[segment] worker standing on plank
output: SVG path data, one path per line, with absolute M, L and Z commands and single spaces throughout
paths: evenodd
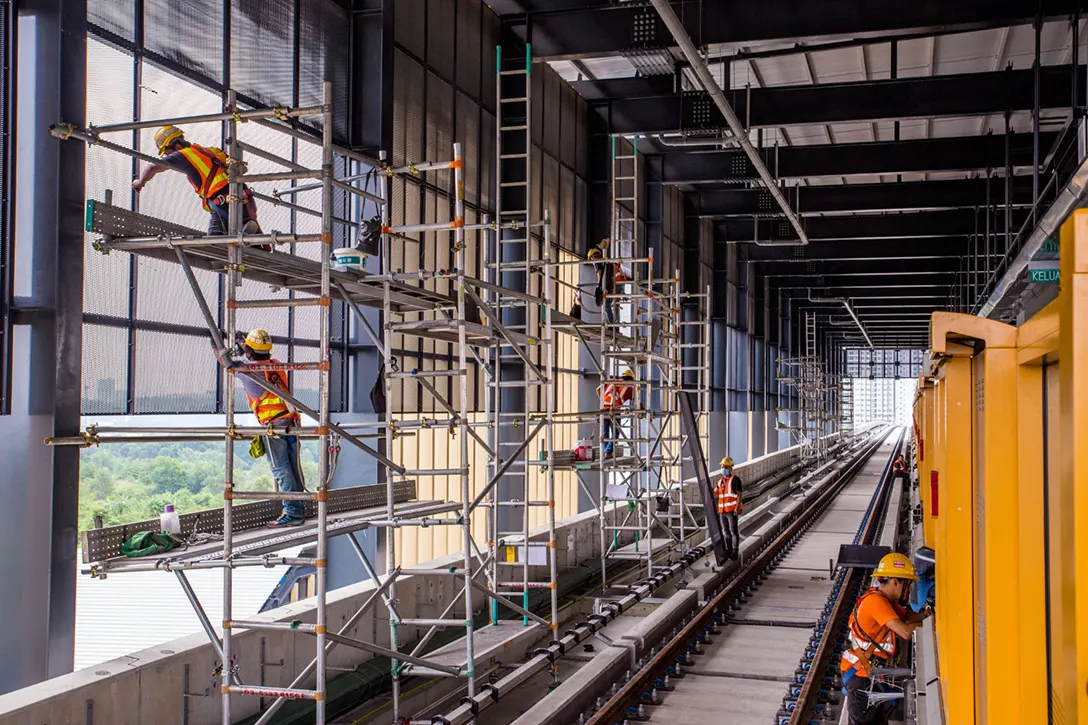
M 627 281 L 627 277 L 620 263 L 607 263 L 603 261 L 609 245 L 608 238 L 602 240 L 588 252 L 587 258 L 595 263 L 594 265 L 597 278 L 595 293 L 595 302 L 604 310 L 607 323 L 616 323 L 615 307 L 617 303 L 615 296 L 620 285 Z
M 601 432 L 604 456 L 611 456 L 614 449 L 612 438 L 615 428 L 612 418 L 622 407 L 630 403 L 634 396 L 635 385 L 608 383 L 597 387 L 597 393 L 600 399 L 604 418 Z M 634 381 L 634 373 L 628 369 L 622 373 L 621 377 L 627 381 Z
M 229 159 L 221 149 L 214 147 L 204 147 L 187 141 L 182 130 L 175 126 L 164 126 L 155 134 L 155 141 L 161 160 L 146 167 L 132 183 L 133 190 L 140 192 L 154 176 L 170 169 L 184 173 L 202 201 L 204 209 L 210 213 L 208 229 L 208 235 L 220 236 L 228 234 L 229 225 L 229 186 L 228 169 Z M 243 187 L 242 232 L 249 234 L 260 233 L 255 202 L 252 193 L 247 187 Z
M 870 705 L 868 693 L 881 691 L 874 687 L 871 677 L 873 670 L 887 664 L 897 651 L 897 638 L 909 639 L 927 615 L 909 612 L 900 602 L 908 596 L 913 582 L 919 581 L 909 557 L 893 551 L 881 559 L 873 575 L 874 586 L 858 599 L 848 623 L 850 649 L 843 653 L 840 667 L 850 725 L 887 725 L 891 712 L 895 709 L 896 701 L 890 700 Z
M 715 490 L 718 514 L 726 550 L 727 558 L 735 560 L 739 557 L 740 549 L 739 516 L 743 509 L 741 498 L 742 492 L 742 480 L 733 473 L 734 461 L 729 455 L 720 461 L 722 475 Z
M 299 439 L 296 435 L 278 434 L 261 435 L 251 448 L 251 455 L 259 457 L 267 453 L 272 474 L 280 492 L 301 492 L 305 490 L 304 476 L 301 468 Z M 238 375 L 249 403 L 260 424 L 264 426 L 285 426 L 287 431 L 300 424 L 300 417 L 297 411 L 282 398 L 262 387 L 246 375 Z M 279 363 L 271 355 L 272 339 L 265 330 L 257 328 L 247 334 L 241 346 L 246 358 L 254 363 Z M 271 528 L 298 526 L 304 524 L 305 512 L 303 502 L 298 500 L 283 500 L 281 516 L 265 525 Z M 261 373 L 266 381 L 284 392 L 290 393 L 285 372 L 272 370 Z M 227 363 L 220 355 L 220 363 L 244 372 L 247 366 L 232 361 Z

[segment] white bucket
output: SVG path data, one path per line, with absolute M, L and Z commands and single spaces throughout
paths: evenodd
M 341 271 L 354 270 L 360 271 L 365 269 L 367 256 L 363 251 L 353 248 L 338 248 L 333 251 L 333 264 L 335 268 Z

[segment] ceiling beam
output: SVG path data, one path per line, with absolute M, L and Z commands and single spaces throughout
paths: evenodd
M 919 0 L 897 5 L 892 13 L 885 0 L 857 0 L 847 3 L 819 3 L 808 0 L 762 0 L 756 13 L 747 0 L 683 1 L 674 0 L 671 4 L 690 36 L 699 44 L 747 45 L 751 42 L 805 38 L 815 42 L 870 37 L 897 32 L 934 32 L 963 31 L 1029 23 L 1034 18 L 1038 4 L 1033 0 Z M 498 12 L 518 10 L 545 11 L 532 16 L 532 41 L 535 56 L 553 58 L 619 54 L 623 51 L 669 47 L 674 44 L 667 29 L 650 7 L 591 1 L 572 9 L 570 0 L 493 0 Z M 1072 15 L 1076 0 L 1050 0 L 1043 5 L 1047 18 Z
M 985 178 L 941 181 L 811 186 L 789 190 L 791 200 L 802 215 L 831 212 L 869 212 L 953 209 L 964 207 L 984 207 L 987 199 Z M 687 216 L 718 217 L 766 214 L 775 207 L 768 205 L 769 198 L 762 189 L 738 189 L 734 190 L 700 191 L 685 195 L 685 208 Z M 1027 206 L 1032 202 L 1030 177 L 1014 180 L 1014 203 Z M 991 183 L 992 200 L 1004 195 L 1004 183 Z
M 912 238 L 959 236 L 968 237 L 976 232 L 976 221 L 973 209 L 953 209 L 949 210 L 903 213 L 899 214 L 873 214 L 846 216 L 809 217 L 803 221 L 809 240 L 889 240 L 907 237 Z M 792 239 L 792 227 L 785 219 L 759 219 L 731 217 L 714 222 L 714 241 L 719 242 L 743 242 Z M 1013 229 L 1017 230 L 1026 218 L 1026 211 L 1014 210 L 1012 217 Z M 997 229 L 1004 232 L 1004 217 L 1002 214 Z
M 738 117 L 748 119 L 752 128 L 947 116 L 971 116 L 1034 108 L 1034 78 L 1032 69 L 858 82 L 751 89 L 750 93 L 737 93 L 734 102 Z M 610 132 L 625 134 L 661 133 L 682 130 L 710 130 L 726 128 L 725 119 L 705 94 L 672 92 L 672 76 L 656 76 L 638 80 L 640 88 L 660 83 L 662 87 L 637 91 L 644 93 L 664 92 L 644 97 L 631 97 L 634 90 L 626 80 L 571 83 L 587 100 L 602 99 L 592 107 L 604 120 L 610 120 Z M 1046 66 L 1040 72 L 1040 107 L 1044 109 L 1067 108 L 1071 101 L 1071 66 Z M 1088 73 L 1080 66 L 1078 82 L 1082 88 Z
M 983 171 L 987 169 L 1003 169 L 1005 165 L 1005 140 L 1003 136 L 972 136 L 925 140 L 800 146 L 763 149 L 765 160 L 779 178 L 839 177 L 843 176 L 912 173 L 931 171 Z M 667 184 L 699 184 L 719 182 L 735 183 L 753 179 L 756 175 L 741 151 L 694 151 L 689 147 L 687 151 L 672 150 L 662 155 L 662 179 Z M 1032 134 L 1012 134 L 1010 141 L 1013 165 L 1022 167 L 1032 165 Z M 1058 138 L 1057 133 L 1040 133 L 1040 149 L 1048 150 Z M 1003 188 L 995 192 L 1003 199 Z
M 744 250 L 749 262 L 775 261 L 785 264 L 806 264 L 813 261 L 830 260 L 840 261 L 889 260 L 905 260 L 952 256 L 959 256 L 969 251 L 968 240 L 960 235 L 934 238 L 902 238 L 893 243 L 883 244 L 870 241 L 814 241 L 804 248 L 804 256 L 797 256 L 797 248 L 785 247 L 762 247 L 748 244 Z

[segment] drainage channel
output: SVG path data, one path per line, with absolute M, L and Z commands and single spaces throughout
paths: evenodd
M 769 542 L 698 612 L 685 620 L 679 631 L 653 651 L 651 660 L 615 686 L 611 697 L 593 712 L 584 713 L 581 722 L 597 725 L 649 722 L 664 725 L 711 720 L 740 725 L 798 722 L 802 713 L 821 716 L 835 679 L 829 659 L 832 650 L 820 639 L 830 620 L 834 631 L 835 603 L 843 592 L 844 579 L 830 570 L 841 544 L 853 543 L 872 521 L 880 520 L 879 494 L 887 469 L 902 438 L 898 430 L 868 449 L 804 513 Z M 792 712 L 801 701 L 801 712 Z

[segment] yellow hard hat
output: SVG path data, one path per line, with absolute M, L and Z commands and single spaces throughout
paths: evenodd
M 601 259 L 603 256 L 602 249 L 595 247 L 590 249 L 588 253 L 588 259 Z
M 909 558 L 903 554 L 895 552 L 883 556 L 872 576 L 879 578 L 886 578 L 905 579 L 915 581 L 919 580 L 913 564 Z
M 160 128 L 156 133 L 154 139 L 160 156 L 164 156 L 168 153 L 170 145 L 179 140 L 184 140 L 184 132 L 176 126 L 170 125 Z
M 735 465 L 733 460 L 729 455 L 720 460 L 720 468 L 731 468 Z
M 259 328 L 255 328 L 248 333 L 245 339 L 244 344 L 257 352 L 269 352 L 272 348 L 272 340 L 270 335 L 264 330 Z
M 635 377 L 634 372 L 629 369 L 623 371 L 622 377 L 626 379 L 633 380 Z

